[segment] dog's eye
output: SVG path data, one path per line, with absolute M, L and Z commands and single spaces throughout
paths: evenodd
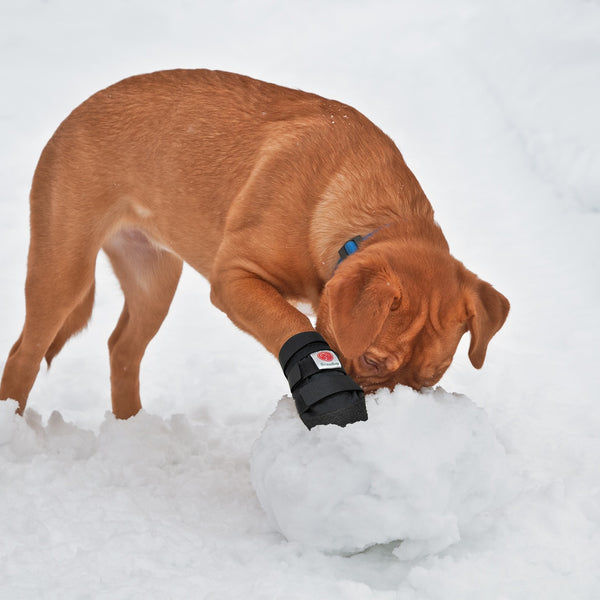
M 401 303 L 401 299 L 399 298 L 394 298 L 394 299 L 390 307 L 390 311 L 395 311 L 399 309 Z
M 379 366 L 379 362 L 373 358 L 365 354 L 364 359 L 365 363 L 370 366 L 377 369 Z

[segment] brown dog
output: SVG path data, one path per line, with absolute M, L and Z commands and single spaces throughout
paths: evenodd
M 359 112 L 335 101 L 232 74 L 202 70 L 179 70 L 132 77 L 97 93 L 72 112 L 45 146 L 36 170 L 31 191 L 31 236 L 26 287 L 26 321 L 21 335 L 8 356 L 0 389 L 0 399 L 16 399 L 22 412 L 44 355 L 49 364 L 68 339 L 88 323 L 94 300 L 94 267 L 101 248 L 109 257 L 126 299 L 122 314 L 109 341 L 113 412 L 124 419 L 140 410 L 139 367 L 144 351 L 166 316 L 185 261 L 211 281 L 211 301 L 276 356 L 288 339 L 313 329 L 310 320 L 289 301 L 308 300 L 317 312 L 317 329 L 338 354 L 349 375 L 367 391 L 404 383 L 417 389 L 437 383 L 449 365 L 461 337 L 468 329 L 471 335 L 469 356 L 476 369 L 482 366 L 489 341 L 505 321 L 510 307 L 507 299 L 453 258 L 425 195 L 393 142 Z M 338 248 L 357 235 L 358 251 L 339 264 Z

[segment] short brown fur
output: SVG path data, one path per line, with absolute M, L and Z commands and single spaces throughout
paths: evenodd
M 462 334 L 471 331 L 470 359 L 480 369 L 490 340 L 506 320 L 510 303 L 499 293 L 453 258 L 423 191 L 393 142 L 359 112 L 341 103 L 232 74 L 202 70 L 177 70 L 132 77 L 97 93 L 72 112 L 44 147 L 31 189 L 31 236 L 26 285 L 26 319 L 22 333 L 8 356 L 0 388 L 0 399 L 15 398 L 22 413 L 44 355 L 49 363 L 70 337 L 86 325 L 93 308 L 95 260 L 101 248 L 107 253 L 126 298 L 119 322 L 109 341 L 113 413 L 124 419 L 139 411 L 139 365 L 147 345 L 166 317 L 184 261 L 210 280 L 212 302 L 275 355 L 290 336 L 313 328 L 308 318 L 294 307 L 293 300 L 307 300 L 318 314 L 317 328 L 339 354 L 350 375 L 368 391 L 401 383 L 418 388 L 436 383 L 449 365 Z M 374 232 L 359 250 L 336 268 L 338 248 L 349 238 Z

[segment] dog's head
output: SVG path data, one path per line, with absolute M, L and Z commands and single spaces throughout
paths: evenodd
M 324 288 L 318 311 L 317 329 L 338 353 L 349 375 L 368 392 L 384 387 L 392 388 L 399 383 L 418 389 L 431 386 L 438 382 L 450 364 L 463 333 L 470 332 L 469 358 L 475 368 L 482 368 L 489 341 L 503 324 L 509 312 L 509 301 L 488 283 L 479 279 L 446 251 L 439 249 L 419 248 L 401 251 L 391 241 L 365 248 L 342 263 Z

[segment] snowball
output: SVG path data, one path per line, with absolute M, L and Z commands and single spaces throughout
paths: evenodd
M 444 550 L 470 532 L 485 528 L 487 514 L 505 502 L 511 476 L 506 453 L 498 441 L 484 411 L 464 396 L 448 393 L 440 388 L 418 392 L 400 385 L 392 392 L 381 390 L 367 397 L 369 420 L 344 427 L 319 426 L 308 432 L 298 417 L 291 397 L 284 396 L 254 446 L 251 461 L 252 482 L 261 504 L 271 522 L 286 538 L 327 552 L 354 553 L 376 544 L 400 542 L 394 552 L 399 559 L 410 559 Z

